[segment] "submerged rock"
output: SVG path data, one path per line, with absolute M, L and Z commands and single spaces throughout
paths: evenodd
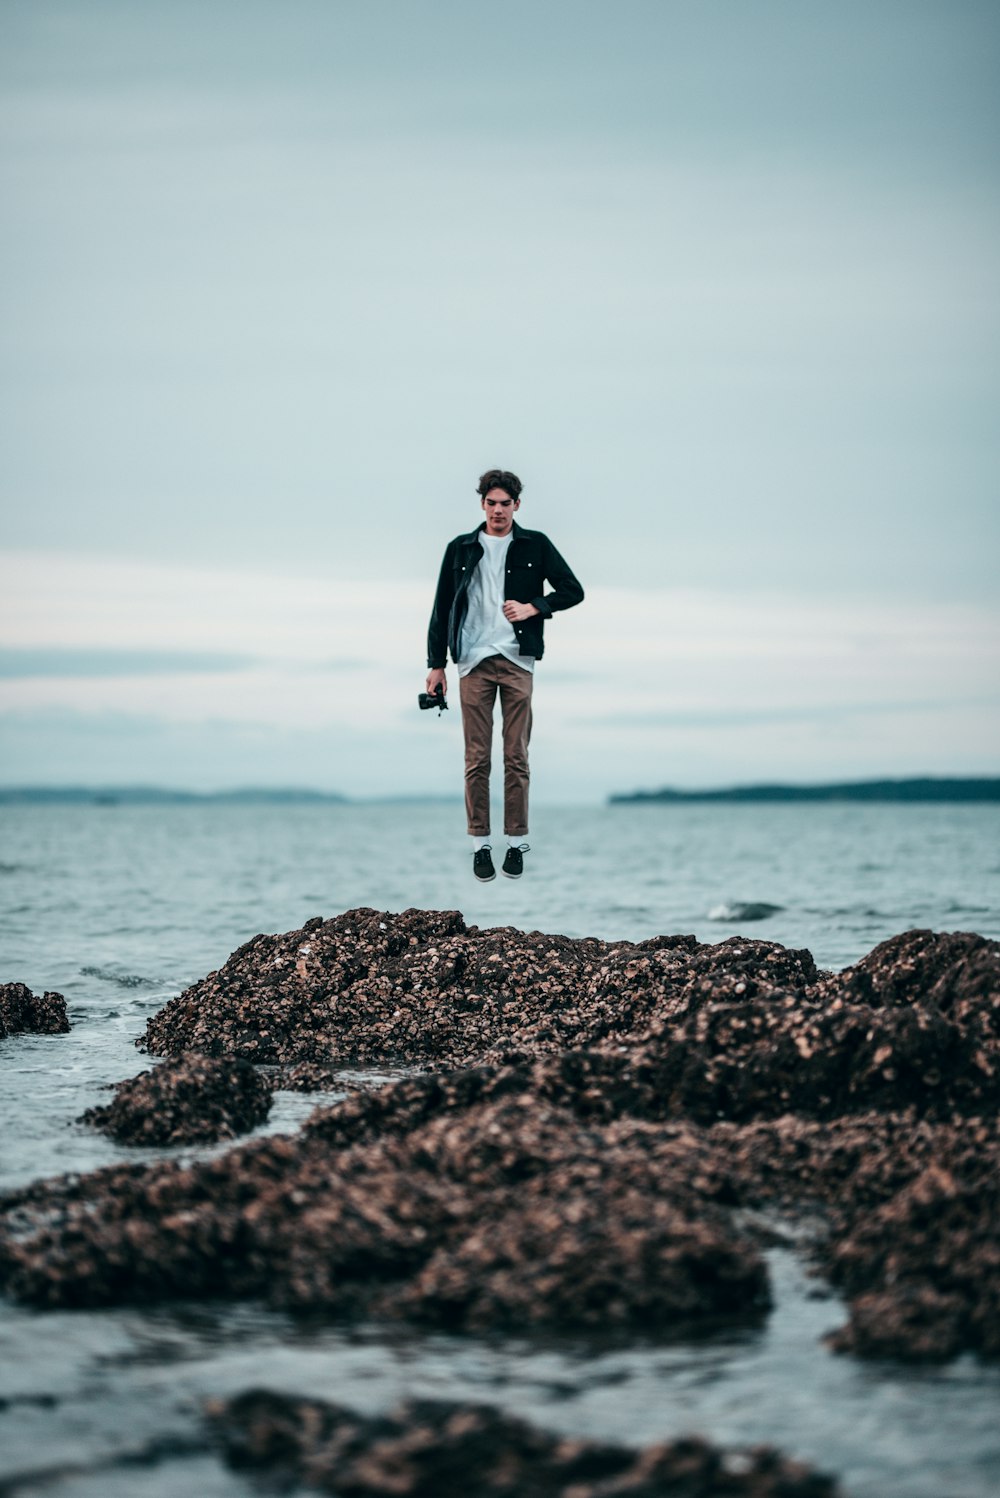
M 271 1084 L 249 1063 L 239 1059 L 217 1059 L 189 1052 L 115 1085 L 116 1098 L 110 1105 L 88 1108 L 79 1121 L 95 1127 L 122 1144 L 157 1146 L 215 1142 L 235 1138 L 267 1120 L 272 1100 Z
M 252 1390 L 230 1399 L 210 1402 L 206 1412 L 226 1458 L 237 1470 L 254 1472 L 285 1485 L 301 1483 L 347 1498 L 562 1498 L 776 1498 L 837 1498 L 833 1480 L 766 1447 L 728 1453 L 698 1438 L 686 1438 L 638 1450 L 576 1438 L 554 1436 L 489 1406 L 429 1400 L 407 1402 L 387 1415 L 368 1417 L 320 1400 L 297 1399 L 266 1390 Z
M 34 995 L 25 984 L 15 983 L 0 984 L 0 1038 L 21 1033 L 56 1034 L 67 1033 L 70 1029 L 64 996 L 57 992 L 46 992 L 40 996 Z

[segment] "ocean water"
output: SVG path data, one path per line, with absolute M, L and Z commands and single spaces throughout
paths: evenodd
M 0 809 L 0 979 L 64 993 L 74 1029 L 67 1037 L 16 1036 L 0 1042 L 0 1191 L 50 1174 L 161 1154 L 118 1147 L 74 1122 L 108 1085 L 152 1063 L 133 1044 L 149 1015 L 258 931 L 279 931 L 356 906 L 461 909 L 468 923 L 635 940 L 663 932 L 691 932 L 708 942 L 738 933 L 810 948 L 821 967 L 842 968 L 888 936 L 913 927 L 976 931 L 1000 939 L 1000 806 L 692 805 L 537 809 L 524 880 L 475 884 L 459 806 L 400 803 L 365 806 L 19 806 Z M 860 1363 L 827 1353 L 819 1339 L 844 1318 L 839 1301 L 806 1276 L 791 1242 L 771 1253 L 776 1306 L 765 1324 L 685 1343 L 617 1345 L 461 1338 L 297 1322 L 256 1306 L 190 1305 L 93 1312 L 37 1313 L 0 1301 L 0 1490 L 5 1498 L 199 1494 L 222 1498 L 256 1491 L 207 1450 L 199 1412 L 203 1399 L 261 1383 L 376 1411 L 407 1395 L 483 1398 L 556 1430 L 641 1443 L 696 1430 L 725 1443 L 771 1442 L 840 1476 L 845 1494 L 871 1498 L 994 1498 L 1000 1472 L 1000 1369 L 965 1358 L 940 1370 Z M 280 1094 L 266 1130 L 292 1130 L 323 1097 Z

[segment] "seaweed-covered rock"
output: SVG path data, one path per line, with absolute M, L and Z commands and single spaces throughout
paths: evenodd
M 110 1105 L 89 1108 L 79 1120 L 101 1130 L 119 1143 L 150 1146 L 208 1143 L 237 1137 L 267 1120 L 271 1105 L 271 1084 L 249 1062 L 238 1059 L 219 1059 L 189 1052 L 115 1085 L 116 1098 Z
M 35 995 L 25 984 L 15 983 L 0 984 L 0 1038 L 21 1033 L 56 1034 L 67 1033 L 70 1029 L 64 996 L 57 992 L 46 992 L 40 996 Z
M 293 1398 L 266 1390 L 251 1390 L 228 1400 L 211 1401 L 206 1409 L 214 1434 L 231 1466 L 284 1484 L 303 1483 L 348 1498 L 555 1498 L 769 1498 L 837 1498 L 833 1480 L 766 1447 L 727 1453 L 700 1439 L 686 1438 L 639 1450 L 580 1439 L 553 1436 L 490 1406 L 439 1401 L 410 1401 L 388 1414 L 370 1418 L 324 1401 Z
M 823 1211 L 823 1228 L 812 1248 L 817 1267 L 849 1297 L 849 1321 L 828 1339 L 836 1351 L 913 1361 L 941 1361 L 967 1350 L 992 1359 L 1000 1355 L 1000 1120 L 995 1116 L 934 1121 L 921 1118 L 911 1109 L 904 1113 L 851 1115 L 824 1123 L 789 1115 L 771 1121 L 745 1125 L 721 1124 L 708 1132 L 715 1148 L 732 1151 L 733 1173 L 742 1201 L 770 1202 L 792 1211 L 814 1202 Z

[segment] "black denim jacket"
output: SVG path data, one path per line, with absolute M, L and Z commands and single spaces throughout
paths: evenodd
M 583 588 L 553 544 L 542 532 L 525 529 L 513 522 L 513 536 L 507 553 L 504 598 L 535 605 L 539 615 L 514 624 L 520 654 L 540 659 L 544 653 L 543 624 L 554 612 L 576 606 L 584 597 Z M 479 540 L 484 525 L 455 539 L 447 546 L 442 564 L 428 632 L 428 668 L 445 667 L 449 650 L 456 664 L 461 655 L 461 633 L 467 610 L 467 591 L 473 572 L 484 552 Z M 543 594 L 545 581 L 551 583 L 553 591 Z

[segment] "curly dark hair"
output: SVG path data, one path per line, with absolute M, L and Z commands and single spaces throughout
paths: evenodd
M 493 488 L 503 489 L 513 501 L 518 501 L 523 487 L 520 479 L 512 472 L 497 468 L 493 468 L 486 471 L 479 479 L 477 492 L 482 498 Z

